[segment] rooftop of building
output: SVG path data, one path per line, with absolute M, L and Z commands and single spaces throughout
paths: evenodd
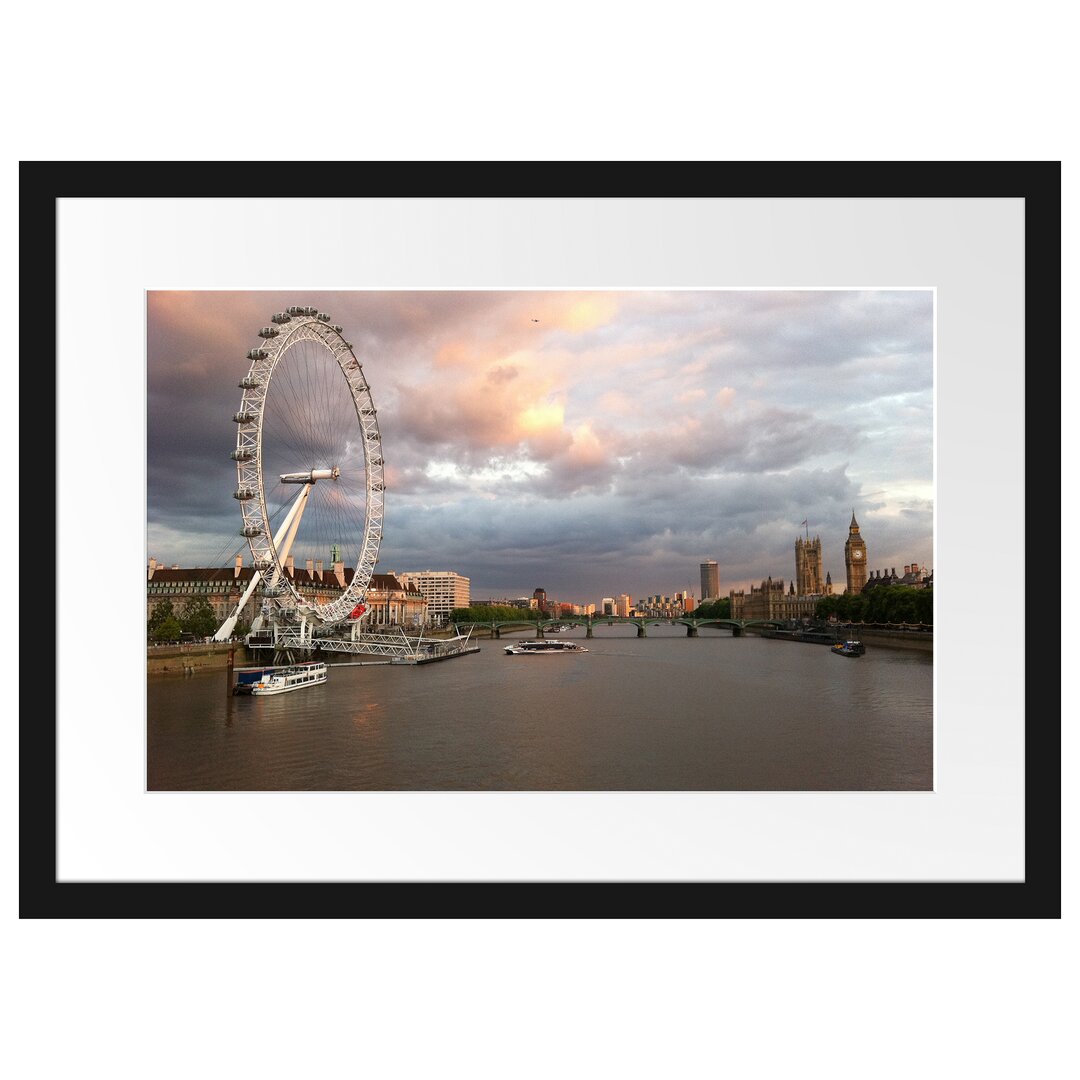
M 148 579 L 148 583 L 161 584 L 195 582 L 218 583 L 225 585 L 237 582 L 249 582 L 254 574 L 253 568 L 249 566 L 238 567 L 190 567 L 186 568 L 168 567 L 155 567 Z M 320 578 L 315 570 L 309 571 L 305 567 L 286 572 L 291 581 L 299 588 L 341 587 L 332 568 L 324 569 Z M 372 574 L 368 590 L 382 592 L 402 592 L 419 595 L 419 591 L 412 586 L 406 586 L 394 574 Z M 356 571 L 351 567 L 343 567 L 343 575 L 346 588 L 351 583 Z

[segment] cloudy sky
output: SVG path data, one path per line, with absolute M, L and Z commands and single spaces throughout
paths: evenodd
M 147 447 L 148 556 L 184 566 L 228 565 L 242 548 L 235 465 L 231 459 L 247 353 L 272 314 L 296 303 L 329 312 L 353 344 L 377 407 L 386 469 L 385 524 L 378 571 L 454 570 L 471 578 L 473 599 L 525 595 L 542 586 L 552 598 L 588 604 L 614 594 L 700 593 L 699 563 L 713 557 L 720 565 L 721 591 L 794 575 L 794 538 L 821 536 L 825 567 L 842 590 L 845 579 L 843 545 L 853 508 L 866 541 L 871 570 L 933 562 L 933 299 L 930 291 L 696 291 L 156 292 L 148 294 Z

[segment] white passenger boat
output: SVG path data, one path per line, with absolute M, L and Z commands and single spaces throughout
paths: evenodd
M 241 670 L 236 673 L 236 682 L 233 689 L 233 694 L 269 695 L 283 693 L 326 682 L 328 670 L 326 662 L 315 661 L 293 665 Z
M 553 640 L 535 639 L 537 640 L 520 641 L 506 646 L 504 650 L 508 655 L 541 655 L 576 652 L 588 652 L 586 648 L 574 641 L 568 640 Z

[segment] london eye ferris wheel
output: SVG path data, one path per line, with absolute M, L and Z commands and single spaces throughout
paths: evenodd
M 298 616 L 325 627 L 348 621 L 363 603 L 377 559 L 383 526 L 384 464 L 376 412 L 362 367 L 342 329 L 316 308 L 295 306 L 274 315 L 257 333 L 261 341 L 246 354 L 250 365 L 239 384 L 242 394 L 239 411 L 232 417 L 238 431 L 234 452 L 238 485 L 233 493 L 241 512 L 241 534 L 247 541 L 255 572 L 240 602 L 215 637 L 227 640 L 252 592 L 260 583 L 271 618 Z M 299 590 L 292 567 L 325 561 L 339 568 L 351 564 L 352 574 L 339 593 L 320 602 Z

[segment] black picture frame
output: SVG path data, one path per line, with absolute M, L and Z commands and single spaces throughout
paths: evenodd
M 38 692 L 50 682 L 40 649 L 23 648 L 20 660 L 20 918 L 967 918 L 1061 918 L 1060 657 L 1058 649 L 1038 649 L 1025 639 L 1025 880 L 1021 882 L 386 882 L 58 882 L 56 698 Z M 22 161 L 20 167 L 21 414 L 25 419 L 20 452 L 55 473 L 55 424 L 48 440 L 41 431 L 41 401 L 56 394 L 56 366 L 41 363 L 40 342 L 56 332 L 58 198 L 522 197 L 749 198 L 1022 198 L 1025 224 L 1025 356 L 1060 362 L 1060 161 L 974 162 L 424 162 L 280 162 L 262 171 L 244 162 L 138 162 Z M 1042 377 L 1038 386 L 1038 417 L 1029 409 L 1024 437 L 1027 475 L 1038 461 L 1039 482 L 1060 487 L 1060 432 L 1044 419 L 1060 415 L 1060 380 Z M 1040 547 L 1040 566 L 1060 562 L 1060 505 L 1041 504 L 1038 521 L 1024 520 L 1027 553 Z M 38 485 L 23 484 L 20 495 L 20 538 L 25 551 L 56 524 L 55 506 L 42 503 Z M 56 582 L 42 581 L 21 593 L 20 623 L 33 625 L 48 597 L 56 602 Z M 1035 589 L 1028 589 L 1021 617 L 1032 627 L 1038 615 Z M 1027 578 L 1035 581 L 1036 566 L 1028 555 Z

